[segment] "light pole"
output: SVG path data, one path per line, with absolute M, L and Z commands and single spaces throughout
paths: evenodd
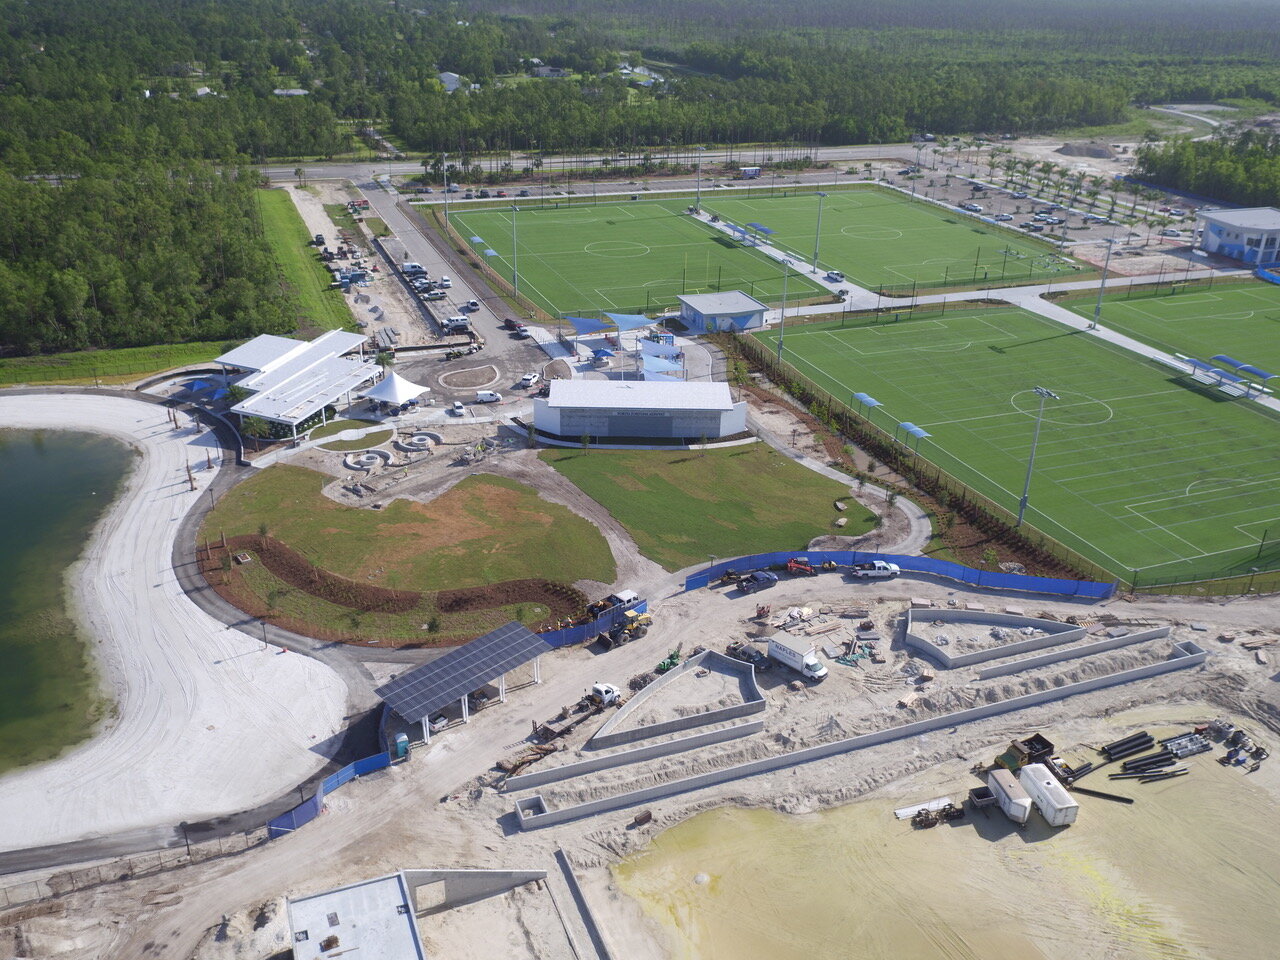
M 705 147 L 700 146 L 696 148 L 698 152 L 696 178 L 696 206 L 700 211 L 701 205 L 701 176 L 702 154 L 705 153 Z
M 818 272 L 819 247 L 820 243 L 823 202 L 829 194 L 817 191 L 818 203 L 817 223 L 815 234 L 815 244 L 812 269 L 813 274 Z
M 519 211 L 518 206 L 513 204 L 511 208 L 512 212 L 513 254 L 512 260 L 513 268 L 513 292 L 518 294 L 518 248 L 517 215 Z
M 1102 309 L 1103 298 L 1109 265 L 1115 242 L 1115 230 L 1107 241 L 1108 245 L 1107 253 L 1104 262 L 1100 284 L 1093 317 L 1088 329 L 1097 329 Z
M 1040 399 L 1027 470 L 1023 491 L 1019 506 L 1015 527 L 1021 526 L 1028 502 L 1030 485 L 1045 403 L 1047 399 L 1061 399 L 1056 394 L 1045 388 L 1036 385 L 1034 392 Z
M 442 165 L 444 184 L 444 216 L 446 228 L 449 224 L 449 181 L 447 167 L 447 153 L 442 153 Z
M 788 258 L 783 257 L 782 261 L 784 265 L 784 278 L 780 316 L 780 328 L 777 346 L 777 360 L 781 364 L 783 347 L 783 340 L 785 333 L 785 312 L 787 296 L 787 285 L 790 271 L 790 267 L 794 262 Z

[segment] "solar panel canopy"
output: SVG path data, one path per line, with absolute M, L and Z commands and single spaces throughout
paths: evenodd
M 452 651 L 436 660 L 418 667 L 377 688 L 375 692 L 406 721 L 419 722 L 446 705 L 460 699 L 488 682 L 552 649 L 543 639 L 518 622 L 513 621 Z

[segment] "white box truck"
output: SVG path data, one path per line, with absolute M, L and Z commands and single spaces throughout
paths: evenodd
M 769 657 L 794 669 L 809 679 L 821 680 L 827 676 L 828 670 L 816 657 L 816 650 L 811 641 L 792 637 L 786 634 L 777 634 L 769 639 L 767 651 Z
M 1079 806 L 1061 783 L 1044 764 L 1032 763 L 1022 767 L 1019 772 L 1019 782 L 1049 825 L 1055 827 L 1066 826 L 1076 821 Z
M 1026 824 L 1030 816 L 1032 801 L 1015 776 L 1007 769 L 995 769 L 988 774 L 987 785 L 995 797 L 1000 809 L 1014 822 L 1020 825 Z

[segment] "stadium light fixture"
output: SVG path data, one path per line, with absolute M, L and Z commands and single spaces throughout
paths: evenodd
M 820 191 L 816 194 L 818 198 L 818 207 L 816 228 L 815 235 L 815 244 L 812 271 L 815 274 L 818 270 L 819 246 L 820 242 L 823 202 L 828 194 Z
M 783 256 L 782 261 L 784 265 L 784 274 L 781 309 L 780 310 L 780 324 L 779 337 L 777 343 L 777 359 L 780 364 L 782 358 L 783 344 L 783 340 L 785 333 L 785 313 L 787 297 L 787 285 L 789 276 L 790 268 L 793 264 L 792 260 Z
M 1061 400 L 1061 398 L 1046 388 L 1036 386 L 1033 391 L 1040 399 L 1023 491 L 1019 506 L 1015 527 L 1021 526 L 1028 503 L 1032 474 L 1045 403 L 1047 399 Z

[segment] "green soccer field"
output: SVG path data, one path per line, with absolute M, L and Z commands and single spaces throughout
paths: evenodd
M 823 269 L 840 269 L 850 281 L 869 290 L 915 283 L 978 288 L 989 283 L 1027 283 L 1074 276 L 1083 269 L 1076 261 L 1059 256 L 1051 244 L 923 201 L 915 201 L 889 191 L 872 188 L 831 192 L 823 202 L 819 261 Z M 704 209 L 740 226 L 755 221 L 775 231 L 769 241 L 812 262 L 817 228 L 818 198 L 813 194 L 777 198 L 733 199 L 704 195 Z
M 676 307 L 676 295 L 741 290 L 766 303 L 781 303 L 785 269 L 774 260 L 736 242 L 681 212 L 689 202 L 673 200 L 523 208 L 516 215 L 509 209 L 473 210 L 451 216 L 454 229 L 509 283 L 518 266 L 519 292 L 553 315 L 592 315 L 602 311 L 651 313 Z M 785 283 L 788 302 L 831 294 L 792 270 Z M 512 217 L 517 216 L 518 258 L 513 257 Z
M 1191 286 L 1174 295 L 1165 286 L 1157 293 L 1129 292 L 1105 296 L 1100 324 L 1171 353 L 1179 353 L 1208 362 L 1212 356 L 1223 354 L 1280 376 L 1280 285 L 1259 281 L 1242 283 L 1218 282 L 1211 287 Z M 1089 299 L 1062 304 L 1080 315 L 1092 319 L 1096 301 Z
M 785 358 L 803 374 L 848 403 L 852 392 L 864 392 L 884 404 L 870 413 L 874 423 L 892 433 L 899 422 L 912 421 L 932 435 L 918 443 L 921 455 L 1015 513 L 1026 472 L 1038 402 L 1032 388 L 1043 385 L 1061 398 L 1046 402 L 1027 517 L 1031 524 L 1126 580 L 1138 569 L 1142 584 L 1226 576 L 1280 567 L 1280 418 L 1252 402 L 1233 400 L 1108 343 L 1015 308 L 841 328 L 839 323 L 794 326 L 785 332 Z M 774 349 L 775 330 L 754 335 Z

